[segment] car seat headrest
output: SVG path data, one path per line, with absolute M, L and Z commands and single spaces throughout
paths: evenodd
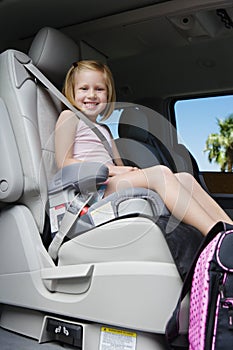
M 119 128 L 118 132 L 120 137 L 123 138 L 128 138 L 136 140 L 142 142 L 146 142 L 148 135 L 148 120 L 146 115 L 142 110 L 137 107 L 128 107 L 130 108 L 125 108 L 121 115 L 119 122 Z
M 48 27 L 44 27 L 38 32 L 33 41 L 29 50 L 29 56 L 37 67 L 50 80 L 59 88 L 63 86 L 65 76 L 72 63 L 79 60 L 79 48 L 77 44 L 70 38 L 58 30 Z

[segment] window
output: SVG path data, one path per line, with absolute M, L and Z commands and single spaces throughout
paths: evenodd
M 220 171 L 220 165 L 214 161 L 210 162 L 208 159 L 208 152 L 204 152 L 206 145 L 206 141 L 209 135 L 213 133 L 219 133 L 220 131 L 217 120 L 220 119 L 224 120 L 232 114 L 233 115 L 233 95 L 228 95 L 226 96 L 222 96 L 179 100 L 175 103 L 174 108 L 177 128 L 178 136 L 178 142 L 184 144 L 189 150 L 197 161 L 200 171 Z
M 108 119 L 103 122 L 103 124 L 106 124 L 109 128 L 111 132 L 114 139 L 117 139 L 119 137 L 118 133 L 118 129 L 119 121 L 121 114 L 123 110 L 124 109 L 115 109 Z

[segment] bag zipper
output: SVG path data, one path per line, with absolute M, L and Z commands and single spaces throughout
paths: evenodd
M 233 330 L 233 299 L 231 298 L 224 298 L 222 299 L 221 297 L 221 306 L 224 308 L 228 309 L 228 328 L 231 330 Z
M 224 289 L 224 285 L 222 283 L 219 287 L 220 295 L 220 301 L 222 308 L 224 308 L 228 309 L 228 325 L 229 329 L 233 330 L 233 298 L 231 297 L 225 297 Z

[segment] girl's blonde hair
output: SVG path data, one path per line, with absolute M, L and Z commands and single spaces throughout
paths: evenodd
M 101 62 L 93 60 L 83 60 L 74 63 L 67 73 L 63 89 L 63 93 L 72 105 L 76 106 L 75 103 L 74 86 L 75 88 L 75 73 L 84 70 L 89 70 L 98 71 L 102 72 L 104 76 L 107 89 L 107 106 L 105 110 L 101 120 L 107 119 L 112 113 L 114 109 L 114 104 L 116 100 L 116 95 L 113 77 L 111 72 L 107 65 Z

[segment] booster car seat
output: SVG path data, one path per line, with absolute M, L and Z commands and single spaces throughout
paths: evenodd
M 49 183 L 51 195 L 60 196 L 59 186 L 55 181 L 57 171 L 54 159 L 53 133 L 57 117 L 61 110 L 61 103 L 26 71 L 22 62 L 32 59 L 33 63 L 55 83 L 60 87 L 68 67 L 79 58 L 78 46 L 62 33 L 51 28 L 43 28 L 34 39 L 28 56 L 15 50 L 8 50 L 0 55 L 0 103 L 2 164 L 0 168 L 0 222 L 1 234 L 0 257 L 0 282 L 1 326 L 14 331 L 37 339 L 41 342 L 52 340 L 60 340 L 74 345 L 80 349 L 91 350 L 103 350 L 107 335 L 110 344 L 124 339 L 132 344 L 130 349 L 137 350 L 167 349 L 164 334 L 166 323 L 176 303 L 182 284 L 181 279 L 162 233 L 156 222 L 156 216 L 169 214 L 158 195 L 149 191 L 138 194 L 139 189 L 133 190 L 133 194 L 116 194 L 97 203 L 93 210 L 101 211 L 105 219 L 107 204 L 119 202 L 119 210 L 116 217 L 96 223 L 85 221 L 74 229 L 70 239 L 62 244 L 59 250 L 57 262 L 53 261 L 43 243 L 43 233 L 45 229 Z M 181 315 L 181 329 L 187 330 L 187 305 Z

